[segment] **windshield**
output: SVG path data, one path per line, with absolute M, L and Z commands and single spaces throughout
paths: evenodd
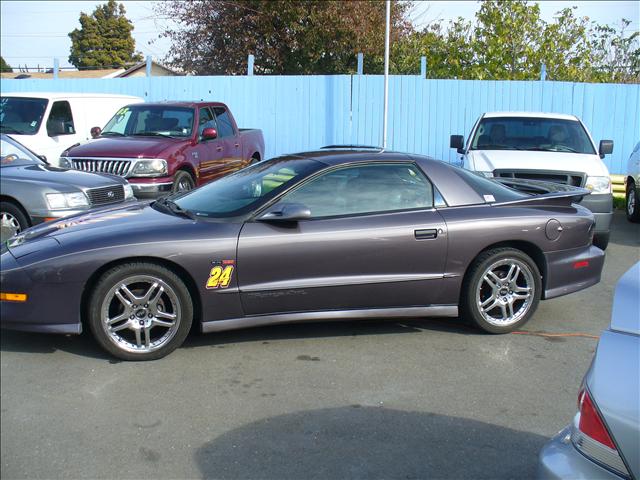
M 482 118 L 471 142 L 470 150 L 519 150 L 565 152 L 572 153 L 595 154 L 594 148 L 581 123 L 575 120 L 568 120 L 549 118 L 498 117 L 494 118 Z
M 155 136 L 178 137 L 190 137 L 193 131 L 194 115 L 194 109 L 185 107 L 178 107 L 159 105 L 147 105 L 142 104 L 123 107 L 114 115 L 101 132 L 101 136 Z
M 0 130 L 2 133 L 26 135 L 33 135 L 37 133 L 41 125 L 46 108 L 47 108 L 48 100 L 40 98 L 14 97 L 2 97 L 0 100 Z
M 11 166 L 33 165 L 35 164 L 40 165 L 44 163 L 29 151 L 14 141 L 3 135 L 0 141 L 0 167 Z
M 217 180 L 202 187 L 187 193 L 175 199 L 175 203 L 184 210 L 190 211 L 199 216 L 212 217 L 229 217 L 241 215 L 250 212 L 268 200 L 274 197 L 311 173 L 323 167 L 323 164 L 313 160 L 293 159 L 285 157 L 259 163 Z

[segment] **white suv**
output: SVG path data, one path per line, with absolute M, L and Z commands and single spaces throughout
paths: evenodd
M 483 114 L 474 125 L 466 143 L 462 135 L 451 135 L 450 147 L 458 149 L 460 165 L 489 177 L 501 177 L 520 178 L 549 181 L 589 188 L 593 194 L 583 198 L 581 204 L 592 211 L 596 220 L 594 244 L 604 250 L 608 246 L 613 208 L 611 182 L 608 169 L 601 159 L 613 152 L 613 141 L 601 140 L 597 149 L 585 125 L 576 116 L 560 114 L 521 112 L 494 112 Z

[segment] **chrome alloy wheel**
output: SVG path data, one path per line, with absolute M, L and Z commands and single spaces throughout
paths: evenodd
M 627 196 L 627 212 L 628 216 L 633 216 L 635 212 L 636 206 L 636 197 L 634 189 L 630 189 L 630 191 Z
M 8 231 L 14 232 L 10 236 L 20 233 L 21 229 L 20 223 L 17 218 L 8 212 L 0 212 L 0 226 L 3 232 Z
M 101 325 L 110 340 L 119 348 L 127 352 L 140 353 L 148 353 L 159 349 L 171 341 L 179 329 L 182 309 L 176 292 L 167 283 L 160 279 L 149 275 L 137 275 L 126 278 L 112 287 L 104 298 L 101 305 Z
M 475 295 L 478 308 L 483 318 L 492 325 L 502 327 L 507 327 L 518 322 L 530 309 L 533 301 L 535 284 L 532 271 L 525 263 L 513 258 L 505 258 L 491 264 L 483 273 Z

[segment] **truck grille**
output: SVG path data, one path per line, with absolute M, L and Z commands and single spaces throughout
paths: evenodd
M 90 172 L 105 173 L 122 176 L 126 176 L 129 171 L 131 165 L 131 161 L 127 159 L 97 159 L 75 158 L 70 158 L 74 169 Z
M 113 186 L 90 189 L 86 192 L 92 205 L 95 206 L 108 204 L 123 201 L 125 196 L 124 191 L 124 185 L 113 185 Z
M 585 178 L 585 174 L 578 172 L 544 171 L 538 170 L 514 170 L 496 169 L 493 173 L 495 177 L 525 179 L 546 181 L 580 187 L 584 186 Z

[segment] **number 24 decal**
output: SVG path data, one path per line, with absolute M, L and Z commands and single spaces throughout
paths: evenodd
M 226 288 L 229 286 L 232 277 L 234 266 L 231 265 L 223 266 L 218 265 L 211 268 L 208 280 L 207 279 L 206 287 L 207 289 Z

